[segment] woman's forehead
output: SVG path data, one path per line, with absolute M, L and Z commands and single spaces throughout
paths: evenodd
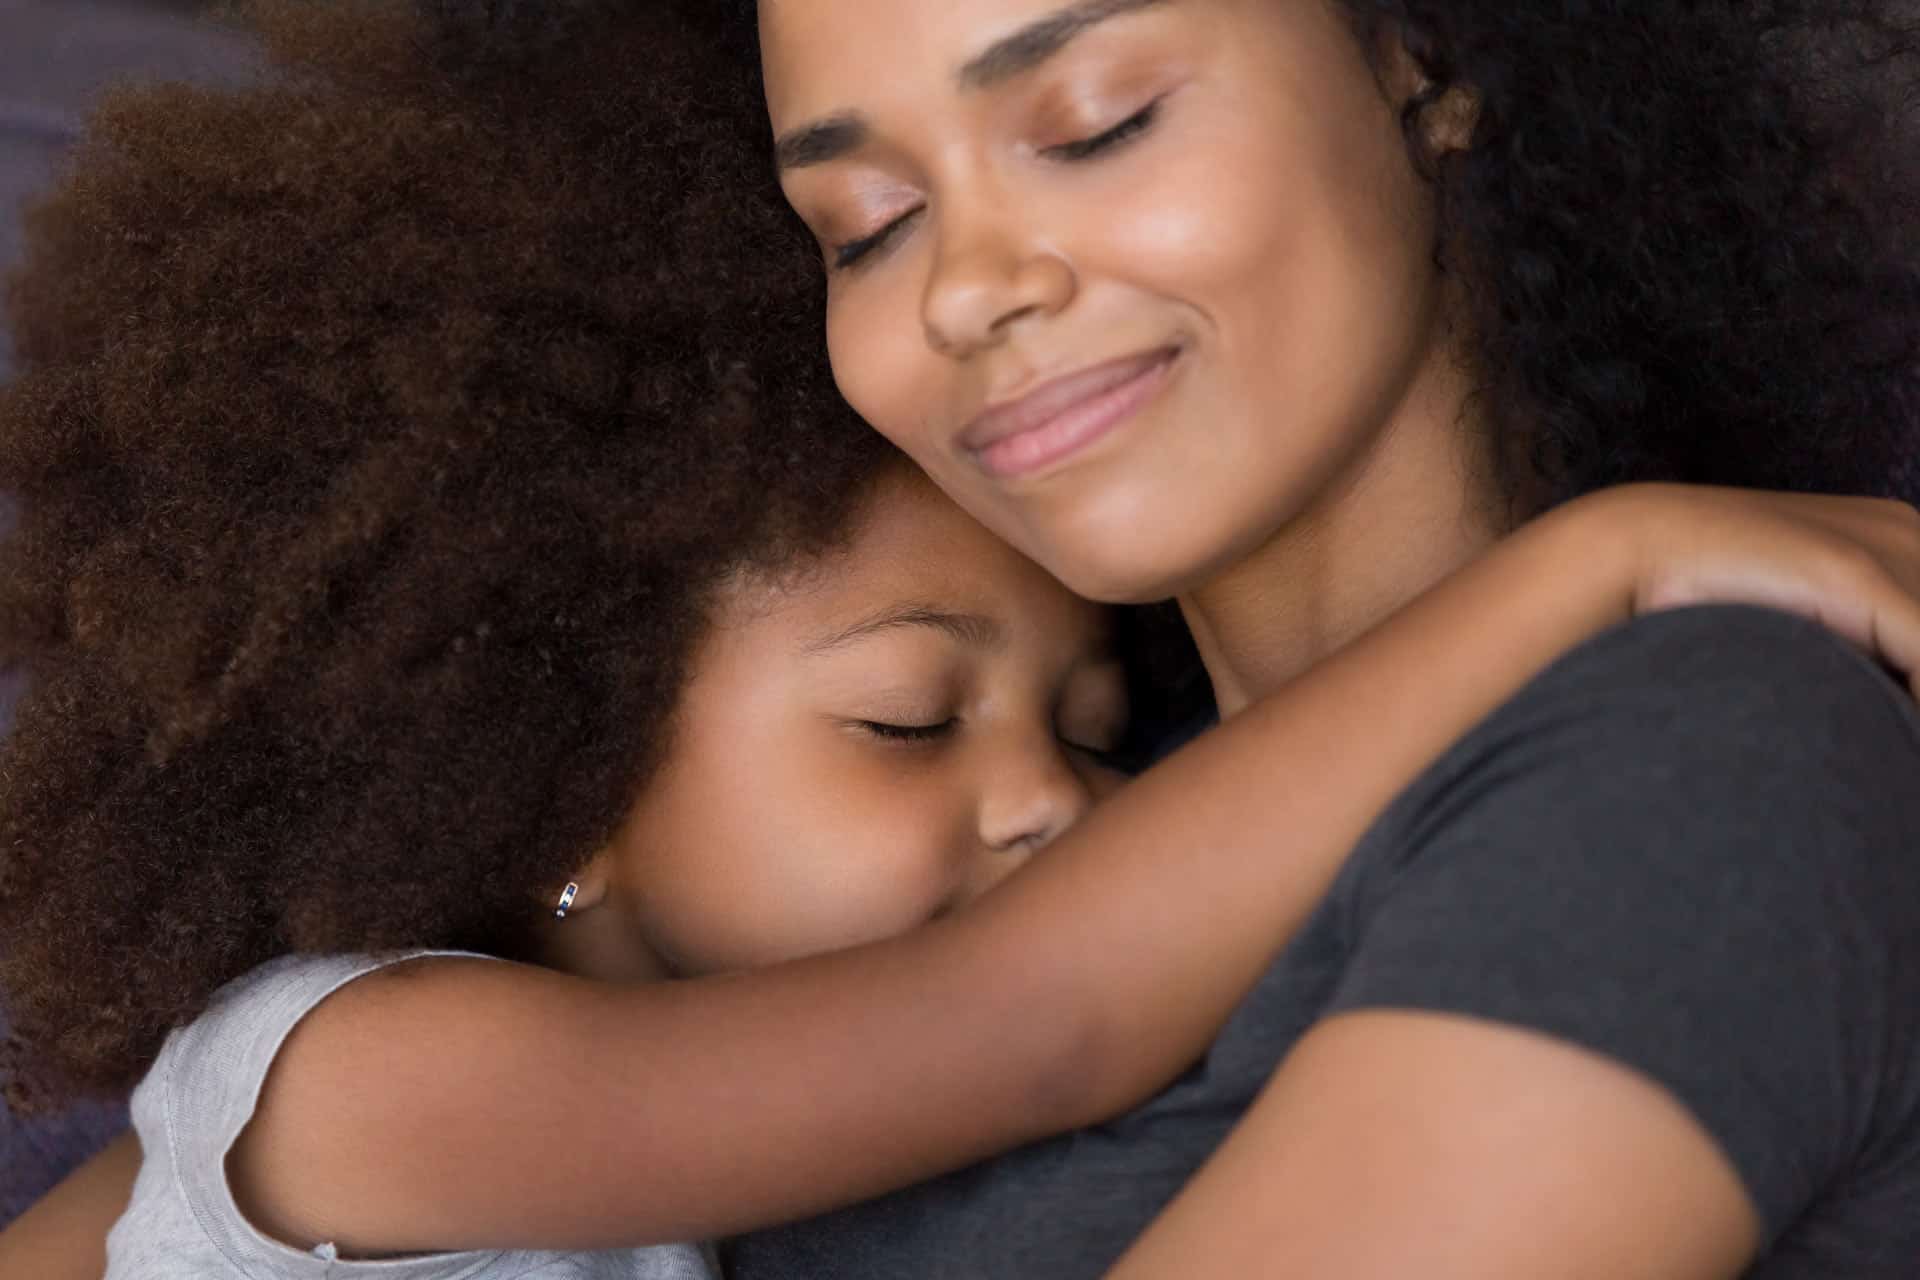
M 990 89 L 1038 65 L 1087 32 L 1147 11 L 1195 6 L 1204 0 L 966 0 L 889 0 L 881 6 L 866 0 L 760 0 L 762 44 L 774 117 L 833 110 L 838 102 L 899 77 L 911 77 L 920 88 L 939 87 L 958 93 Z

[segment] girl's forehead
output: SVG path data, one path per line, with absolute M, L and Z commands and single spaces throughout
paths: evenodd
M 842 546 L 788 573 L 744 575 L 728 585 L 717 624 L 755 646 L 790 652 L 826 651 L 865 628 L 929 627 L 984 649 L 1017 630 L 1049 630 L 1066 637 L 1081 636 L 1089 649 L 1105 647 L 1109 612 L 1076 596 L 973 519 L 916 470 L 903 467 L 877 484 Z

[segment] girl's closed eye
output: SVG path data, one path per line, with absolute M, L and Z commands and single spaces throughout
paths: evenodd
M 949 736 L 959 726 L 957 717 L 948 717 L 936 722 L 920 723 L 898 723 L 874 720 L 861 720 L 854 722 L 857 727 L 871 736 L 890 743 L 915 744 L 934 742 Z

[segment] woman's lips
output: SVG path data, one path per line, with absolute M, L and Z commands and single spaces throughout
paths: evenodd
M 1036 472 L 1086 447 L 1131 417 L 1159 391 L 1180 354 L 1178 346 L 1166 346 L 1138 355 L 1115 360 L 1051 380 L 1018 399 L 990 409 L 972 422 L 959 441 L 986 472 L 1002 479 Z

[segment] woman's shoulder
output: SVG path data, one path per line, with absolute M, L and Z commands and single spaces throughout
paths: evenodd
M 1920 937 L 1920 714 L 1906 691 L 1873 661 L 1809 620 L 1760 608 L 1715 606 L 1651 614 L 1603 634 L 1568 654 L 1467 735 L 1391 807 L 1369 839 L 1370 860 L 1397 875 L 1414 861 L 1472 862 L 1507 887 L 1528 881 L 1522 868 L 1535 858 L 1552 860 L 1541 882 L 1622 880 L 1639 864 L 1675 889 L 1695 880 L 1706 890 L 1731 878 L 1756 893 L 1768 884 L 1782 893 L 1910 894 L 1911 919 Z
M 1888 673 L 1818 623 L 1788 613 L 1748 606 L 1703 606 L 1649 614 L 1600 634 L 1553 665 L 1484 727 L 1497 734 L 1541 715 L 1579 711 L 1648 735 L 1665 726 L 1661 708 L 1707 717 L 1724 730 L 1740 726 L 1772 736 L 1794 730 L 1816 731 L 1822 736 L 1865 733 L 1920 745 L 1920 719 L 1910 699 Z
M 1657 1080 L 1694 1113 L 1740 1169 L 1772 1232 L 1783 1232 L 1813 1198 L 1839 1185 L 1862 1197 L 1878 1185 L 1861 1152 L 1891 1152 L 1910 1172 L 1891 1185 L 1910 1199 L 1920 1179 L 1920 867 L 1920 721 L 1907 694 L 1877 666 L 1809 622 L 1765 610 L 1711 607 L 1650 616 L 1599 637 L 1562 660 L 1461 742 L 1386 815 L 1359 854 L 1339 910 L 1348 947 L 1328 1012 L 1366 1008 L 1427 1009 L 1519 1027 L 1591 1049 Z
M 1604 633 L 1566 655 L 1460 741 L 1395 807 L 1403 821 L 1470 792 L 1487 819 L 1588 821 L 1624 841 L 1647 841 L 1640 828 L 1681 829 L 1705 819 L 1732 836 L 1770 826 L 1768 844 L 1831 856 L 1840 835 L 1871 829 L 1878 838 L 1857 845 L 1881 862 L 1915 863 L 1905 852 L 1920 847 L 1920 708 L 1892 675 L 1819 624 L 1790 614 L 1754 607 L 1712 606 L 1650 614 Z

